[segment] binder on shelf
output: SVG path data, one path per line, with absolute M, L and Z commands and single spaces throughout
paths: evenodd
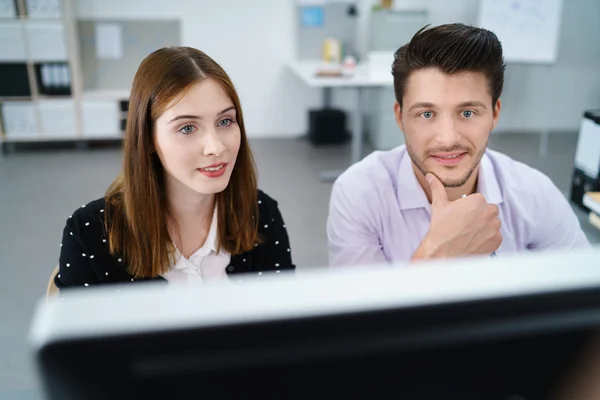
M 41 63 L 35 65 L 35 73 L 38 86 L 38 90 L 41 95 L 71 95 L 71 77 L 69 63 Z
M 27 64 L 23 63 L 0 63 L 0 97 L 31 97 L 31 92 L 27 70 Z
M 16 18 L 18 17 L 17 13 L 16 0 L 0 0 L 0 18 Z
M 120 100 L 119 102 L 120 116 L 120 131 L 122 135 L 124 135 L 126 127 L 128 111 L 129 109 L 129 100 Z
M 62 9 L 60 0 L 26 0 L 25 4 L 27 11 L 28 18 L 60 19 L 62 16 Z

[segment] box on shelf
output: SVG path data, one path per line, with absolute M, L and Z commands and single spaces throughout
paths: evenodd
M 17 18 L 17 10 L 15 0 L 0 0 L 0 18 Z
M 37 136 L 38 130 L 36 126 L 35 107 L 33 102 L 27 101 L 7 101 L 0 104 L 3 127 L 5 136 L 10 139 L 33 138 Z
M 28 18 L 60 19 L 62 17 L 62 13 L 61 0 L 26 0 L 25 5 L 26 3 L 27 14 Z
M 73 138 L 77 137 L 76 117 L 75 104 L 73 100 L 69 99 L 49 99 L 38 101 L 37 105 L 41 124 L 41 131 L 42 137 L 55 138 Z
M 83 100 L 81 104 L 83 137 L 121 137 L 119 103 L 115 100 Z
M 25 40 L 22 29 L 23 22 L 17 20 L 15 21 L 0 21 L 0 62 L 27 62 L 27 55 L 26 51 Z
M 26 39 L 30 57 L 34 62 L 49 61 L 53 62 L 67 60 L 68 58 L 66 43 L 65 29 L 61 22 L 33 21 L 25 21 Z

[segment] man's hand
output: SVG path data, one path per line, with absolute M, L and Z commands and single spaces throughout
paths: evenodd
M 482 195 L 477 193 L 453 202 L 448 200 L 445 188 L 440 180 L 434 174 L 428 174 L 427 178 L 432 192 L 432 215 L 430 228 L 428 233 L 413 256 L 413 260 L 472 255 L 488 255 L 497 250 L 502 242 L 502 237 L 500 231 L 501 222 L 498 218 L 499 212 L 497 205 L 488 204 Z

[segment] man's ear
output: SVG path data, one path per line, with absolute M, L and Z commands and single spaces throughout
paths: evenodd
M 394 113 L 397 125 L 402 132 L 404 132 L 403 128 L 402 113 L 401 107 L 397 101 L 395 101 L 394 104 Z
M 493 109 L 493 126 L 491 127 L 495 128 L 497 124 L 500 115 L 501 107 L 501 101 L 502 100 L 498 99 Z

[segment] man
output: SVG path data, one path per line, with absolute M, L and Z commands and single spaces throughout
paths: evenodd
M 505 67 L 501 44 L 491 31 L 461 24 L 450 24 L 418 31 L 410 42 L 396 52 L 392 68 L 396 101 L 393 107 L 397 123 L 404 134 L 406 145 L 384 152 L 375 152 L 351 167 L 338 178 L 333 187 L 327 224 L 330 265 L 374 264 L 459 256 L 501 254 L 519 251 L 577 247 L 589 245 L 576 217 L 563 195 L 544 174 L 495 151 L 487 150 L 488 139 L 499 118 Z

